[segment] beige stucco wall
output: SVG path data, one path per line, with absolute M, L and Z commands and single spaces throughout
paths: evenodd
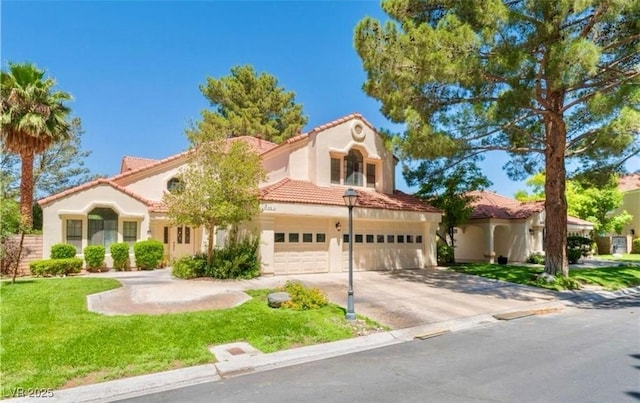
M 330 162 L 331 156 L 343 157 L 354 147 L 363 154 L 364 163 L 376 164 L 376 190 L 385 193 L 392 193 L 393 187 L 394 162 L 392 153 L 387 150 L 381 137 L 358 119 L 354 119 L 310 136 L 309 145 L 313 157 L 308 159 L 311 165 L 310 169 L 315 172 L 316 183 L 320 186 L 330 186 L 331 167 Z M 359 141 L 352 134 L 353 124 L 359 124 L 363 127 L 364 139 Z M 343 164 L 340 169 L 344 169 Z
M 87 237 L 88 229 L 87 214 L 96 207 L 111 207 L 118 215 L 118 242 L 122 242 L 122 235 L 123 221 L 138 221 L 138 239 L 146 239 L 146 235 L 149 228 L 149 219 L 146 205 L 106 184 L 101 184 L 89 189 L 81 191 L 55 201 L 43 207 L 43 258 L 49 258 L 51 245 L 66 241 L 66 230 L 65 219 L 81 219 L 83 236 L 82 249 L 88 245 Z M 107 251 L 107 265 L 111 266 L 111 261 L 109 251 Z
M 272 184 L 289 177 L 289 157 L 286 146 L 283 146 L 267 153 L 263 154 L 262 161 L 263 167 L 267 175 L 267 179 L 260 185 Z
M 167 191 L 167 184 L 169 180 L 175 177 L 185 165 L 187 160 L 181 159 L 170 164 L 164 165 L 158 169 L 151 172 L 147 172 L 145 176 L 133 175 L 117 182 L 137 194 L 149 200 L 157 201 L 161 201 L 165 192 Z
M 634 231 L 634 237 L 640 237 L 640 189 L 630 191 L 623 193 L 623 200 L 621 206 L 615 211 L 620 212 L 625 210 L 634 217 L 632 221 L 625 226 L 621 234 L 622 235 L 630 235 L 632 228 Z

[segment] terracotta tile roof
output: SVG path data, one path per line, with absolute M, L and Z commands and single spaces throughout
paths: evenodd
M 320 187 L 308 181 L 296 180 L 286 178 L 274 184 L 261 188 L 260 195 L 261 200 L 266 201 L 308 204 L 344 206 L 343 196 L 345 189 L 341 187 Z M 359 196 L 357 203 L 358 207 L 409 211 L 432 212 L 440 213 L 441 211 L 413 196 L 397 191 L 392 194 L 386 194 L 356 189 Z
M 117 181 L 140 172 L 174 161 L 186 156 L 192 152 L 191 149 L 160 160 L 154 160 L 149 164 L 144 165 L 125 172 L 122 172 L 114 176 L 109 178 L 110 180 Z M 277 146 L 275 143 L 249 136 L 240 136 L 227 139 L 229 143 L 237 141 L 245 141 L 255 153 L 261 154 Z
M 586 220 L 571 216 L 567 216 L 567 224 L 583 226 L 588 226 L 593 227 L 594 224 Z
M 153 163 L 157 162 L 157 160 L 153 159 L 138 157 L 129 156 L 125 156 L 122 160 L 120 173 L 129 171 L 144 167 Z
M 149 206 L 153 203 L 148 200 L 128 189 L 108 179 L 100 178 L 93 181 L 91 181 L 45 198 L 38 201 L 38 204 L 41 206 L 75 193 L 92 188 L 97 186 L 106 184 L 125 194 Z
M 534 214 L 544 210 L 544 202 L 540 201 L 536 202 L 523 202 L 500 195 L 496 193 L 484 191 L 475 191 L 468 194 L 477 198 L 471 204 L 473 207 L 473 211 L 470 217 L 472 219 L 490 218 L 513 219 L 520 219 L 527 218 Z
M 619 178 L 618 189 L 623 192 L 625 192 L 640 189 L 640 172 L 635 174 L 631 174 L 623 176 Z
M 236 137 L 230 138 L 227 141 L 230 143 L 238 141 L 242 141 L 246 143 L 250 146 L 253 151 L 260 155 L 278 146 L 276 143 L 270 142 L 262 139 L 258 137 L 250 136 L 240 136 Z

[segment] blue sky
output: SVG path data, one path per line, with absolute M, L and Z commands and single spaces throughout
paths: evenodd
M 119 171 L 121 158 L 126 155 L 154 158 L 163 158 L 188 148 L 184 130 L 188 122 L 199 118 L 201 110 L 209 105 L 198 88 L 208 77 L 226 76 L 233 65 L 252 64 L 258 72 L 265 71 L 277 77 L 281 86 L 296 93 L 296 101 L 302 104 L 309 119 L 308 129 L 354 112 L 362 113 L 375 127 L 396 128 L 379 111 L 380 103 L 361 92 L 365 76 L 361 62 L 353 47 L 353 33 L 356 23 L 367 15 L 387 20 L 377 1 L 210 1 L 188 2 L 150 1 L 104 1 L 46 2 L 3 0 L 1 4 L 1 67 L 6 68 L 8 61 L 19 62 L 29 61 L 44 69 L 58 81 L 59 88 L 72 94 L 75 100 L 70 104 L 75 115 L 82 119 L 84 129 L 83 148 L 93 151 L 86 163 L 93 173 L 112 175 Z M 482 166 L 493 184 L 492 189 L 509 196 L 524 186 L 507 178 L 501 168 L 507 158 L 497 153 L 488 155 Z M 411 191 L 406 185 L 400 174 L 397 183 L 400 190 Z

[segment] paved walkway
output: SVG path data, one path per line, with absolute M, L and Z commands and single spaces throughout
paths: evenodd
M 502 312 L 550 302 L 557 300 L 557 294 L 534 288 L 434 268 L 430 269 L 402 270 L 386 272 L 354 272 L 355 313 L 364 315 L 394 329 L 398 329 L 484 314 Z M 89 275 L 93 277 L 116 277 L 125 287 L 87 297 L 89 309 L 110 315 L 144 313 L 154 314 L 195 310 L 221 309 L 241 304 L 249 298 L 243 291 L 250 289 L 275 288 L 290 280 L 300 281 L 309 286 L 319 288 L 324 291 L 332 302 L 346 307 L 348 273 L 333 273 L 261 277 L 256 279 L 239 281 L 193 280 L 181 280 L 170 277 L 170 268 L 145 272 L 112 272 Z

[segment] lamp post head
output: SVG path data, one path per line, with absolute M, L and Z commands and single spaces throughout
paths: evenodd
M 357 202 L 358 196 L 357 192 L 352 188 L 348 188 L 345 192 L 343 196 L 344 202 L 347 207 L 351 207 L 355 206 L 356 202 Z

